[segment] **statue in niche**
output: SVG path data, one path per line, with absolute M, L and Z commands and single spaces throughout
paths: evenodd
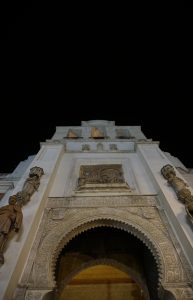
M 67 137 L 68 138 L 73 138 L 71 139 L 78 138 L 78 136 L 74 131 L 70 129 L 68 132 Z
M 104 138 L 104 135 L 102 131 L 95 127 L 94 126 L 91 130 L 91 137 L 94 138 Z
M 9 234 L 13 231 L 18 232 L 21 226 L 22 222 L 23 216 L 21 208 L 22 206 L 22 202 L 18 202 L 18 199 L 16 195 L 13 195 L 9 197 L 9 204 L 0 208 L 0 264 L 4 264 L 4 257 L 3 253 L 5 248 L 6 242 L 8 240 Z
M 165 165 L 161 170 L 161 172 L 164 177 L 173 188 L 174 189 L 179 200 L 185 204 L 186 211 L 191 219 L 192 223 L 193 221 L 193 195 L 192 197 L 190 190 L 186 187 L 188 187 L 187 183 L 184 182 L 184 180 L 176 176 L 175 170 L 174 170 L 173 166 L 169 165 Z
M 38 167 L 34 167 L 30 169 L 30 171 L 29 176 L 24 183 L 22 190 L 23 191 L 18 192 L 17 195 L 18 201 L 22 202 L 23 205 L 27 203 L 30 199 L 32 195 L 38 188 L 40 184 L 40 179 L 41 177 L 44 173 L 42 168 Z

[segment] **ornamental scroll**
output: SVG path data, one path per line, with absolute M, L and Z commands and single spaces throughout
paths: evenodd
M 161 172 L 164 177 L 173 188 L 176 193 L 178 199 L 185 204 L 185 208 L 188 216 L 190 220 L 192 223 L 193 225 L 193 197 L 190 191 L 187 187 L 188 187 L 187 183 L 184 182 L 184 180 L 176 176 L 175 170 L 174 170 L 173 166 L 169 165 L 165 165 L 161 170 Z
M 34 167 L 30 169 L 30 171 L 29 176 L 24 183 L 22 190 L 16 194 L 9 197 L 9 204 L 2 207 L 0 207 L 0 265 L 4 264 L 4 257 L 3 253 L 8 239 L 11 232 L 16 231 L 14 232 L 18 232 L 22 224 L 23 215 L 22 212 L 22 206 L 27 203 L 30 199 L 32 195 L 38 188 L 40 184 L 40 179 L 41 177 L 44 173 L 42 168 L 38 167 Z
M 78 183 L 78 190 L 85 189 L 91 189 L 93 190 L 100 189 L 104 190 L 106 188 L 122 188 L 126 189 L 130 189 L 126 182 L 125 182 L 123 174 L 122 165 L 118 164 L 110 164 L 106 165 L 84 165 L 80 166 L 80 169 Z

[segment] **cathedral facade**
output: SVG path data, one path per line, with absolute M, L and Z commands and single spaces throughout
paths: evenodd
M 120 299 L 129 300 L 152 300 L 165 299 L 170 300 L 193 299 L 193 172 L 189 170 L 177 159 L 159 148 L 159 143 L 146 138 L 139 126 L 116 126 L 115 121 L 92 120 L 94 121 L 82 121 L 81 126 L 57 127 L 54 136 L 42 143 L 38 153 L 19 165 L 11 175 L 0 177 L 0 224 L 1 228 L 0 245 L 0 299 L 6 300 L 13 299 L 30 300 L 35 299 L 82 300 L 93 299 L 116 300 Z

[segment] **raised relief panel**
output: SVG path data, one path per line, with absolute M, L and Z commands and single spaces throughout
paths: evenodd
M 84 165 L 80 166 L 80 169 L 78 181 L 77 191 L 99 191 L 99 190 L 103 191 L 108 190 L 106 191 L 113 190 L 125 190 L 127 191 L 131 190 L 127 183 L 125 181 L 123 174 L 122 165 L 118 164 L 110 164 L 106 165 Z

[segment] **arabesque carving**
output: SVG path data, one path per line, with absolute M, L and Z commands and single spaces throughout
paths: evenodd
M 125 182 L 123 174 L 122 165 L 118 164 L 111 164 L 107 165 L 103 164 L 105 165 L 84 165 L 80 166 L 80 171 L 78 180 L 78 184 L 77 191 L 85 191 L 87 192 L 92 191 L 96 191 L 100 190 L 104 191 L 115 190 L 120 190 L 131 191 L 131 190 L 127 183 Z
M 172 165 L 166 164 L 161 170 L 161 172 L 164 177 L 173 188 L 176 193 L 177 196 L 180 201 L 185 204 L 185 208 L 188 216 L 192 223 L 193 223 L 193 197 L 190 191 L 187 187 L 188 187 L 187 183 L 182 179 L 176 176 L 176 173 Z
M 167 235 L 164 231 L 160 230 L 159 225 L 140 216 L 129 212 L 129 207 L 126 212 L 125 209 L 109 208 L 104 208 L 87 209 L 81 210 L 73 209 L 65 210 L 63 219 L 56 220 L 56 219 L 49 218 L 45 224 L 44 233 L 46 232 L 38 247 L 36 256 L 30 278 L 30 286 L 42 288 L 46 287 L 52 288 L 55 286 L 54 271 L 55 265 L 60 252 L 67 243 L 75 236 L 86 230 L 100 226 L 109 226 L 121 229 L 130 232 L 145 243 L 152 253 L 159 267 L 159 280 L 162 284 L 175 282 L 177 284 L 186 283 L 188 280 L 180 261 L 179 257 L 172 243 Z M 158 213 L 156 218 L 160 218 Z
M 79 181 L 79 185 L 89 184 L 98 183 L 125 183 L 123 174 L 122 165 L 116 164 L 112 165 L 82 165 L 80 168 Z

